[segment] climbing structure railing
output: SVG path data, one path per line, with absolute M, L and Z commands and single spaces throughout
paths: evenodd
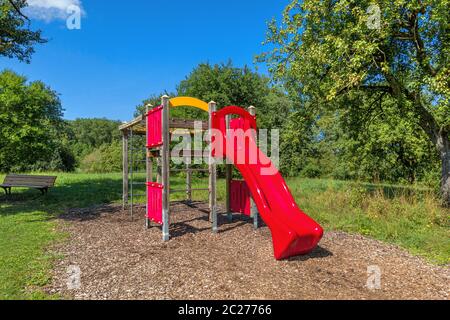
M 213 116 L 217 111 L 215 102 L 206 103 L 200 100 L 189 97 L 179 97 L 171 99 L 165 95 L 161 100 L 161 105 L 156 107 L 147 104 L 145 113 L 120 127 L 123 135 L 124 160 L 123 205 L 124 209 L 129 208 L 131 216 L 134 217 L 134 208 L 137 204 L 137 199 L 141 199 L 143 194 L 137 193 L 135 188 L 144 184 L 136 179 L 144 173 L 135 169 L 143 167 L 139 164 L 146 163 L 145 181 L 146 193 L 146 226 L 158 225 L 162 226 L 163 240 L 167 242 L 170 238 L 171 209 L 170 204 L 171 195 L 177 193 L 185 193 L 187 203 L 192 203 L 194 191 L 207 191 L 209 195 L 209 219 L 212 225 L 212 230 L 215 234 L 218 229 L 217 180 L 217 167 L 210 147 L 207 162 L 209 168 L 193 168 L 191 159 L 204 158 L 204 150 L 192 150 L 183 168 L 171 168 L 171 162 L 170 143 L 175 129 L 183 129 L 191 134 L 198 133 L 200 123 L 201 132 L 204 134 L 213 128 Z M 231 222 L 234 213 L 238 213 L 253 217 L 257 228 L 258 217 L 256 207 L 251 199 L 249 190 L 244 181 L 232 179 L 232 165 L 226 165 L 226 213 Z M 170 118 L 170 109 L 180 107 L 193 107 L 209 113 L 208 121 L 183 120 Z M 207 188 L 192 188 L 193 174 L 196 172 L 207 172 L 209 176 L 209 183 Z M 170 178 L 172 173 L 186 173 L 186 182 L 184 190 L 171 188 Z M 145 160 L 137 159 L 139 152 L 133 148 L 135 144 L 134 136 L 145 137 Z M 249 124 L 242 118 L 232 119 L 230 116 L 227 120 L 227 126 L 234 128 L 244 127 Z M 207 144 L 212 144 L 213 137 L 211 134 Z M 156 164 L 157 171 L 156 180 L 153 173 Z M 250 107 L 249 111 L 255 113 L 254 107 Z

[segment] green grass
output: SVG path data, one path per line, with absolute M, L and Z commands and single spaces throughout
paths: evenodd
M 449 212 L 439 206 L 437 199 L 426 190 L 399 186 L 360 184 L 328 180 L 296 179 L 287 180 L 301 208 L 318 221 L 328 230 L 339 230 L 366 235 L 386 242 L 398 244 L 415 254 L 423 256 L 436 263 L 448 264 L 450 260 Z M 40 289 L 48 283 L 53 260 L 57 258 L 47 251 L 49 246 L 64 239 L 66 235 L 58 233 L 55 229 L 57 216 L 70 208 L 84 208 L 100 204 L 120 202 L 122 189 L 121 174 L 58 174 L 57 186 L 46 196 L 42 198 L 36 190 L 14 190 L 13 197 L 7 201 L 3 195 L 0 200 L 0 299 L 38 299 L 59 298 L 46 296 Z M 225 185 L 223 180 L 218 182 L 218 200 L 223 202 L 225 195 Z M 184 178 L 173 178 L 172 189 L 184 189 Z M 194 188 L 203 188 L 207 186 L 207 179 L 194 179 Z M 207 192 L 193 192 L 196 199 L 207 199 Z M 174 194 L 173 200 L 181 200 L 185 194 Z M 133 190 L 137 193 L 143 193 L 144 187 Z
M 121 174 L 102 175 L 66 174 L 58 174 L 57 187 L 49 192 L 47 196 L 41 197 L 39 191 L 14 189 L 10 199 L 6 200 L 2 194 L 0 201 L 0 299 L 39 299 L 58 298 L 45 295 L 39 289 L 48 283 L 50 276 L 51 263 L 55 257 L 46 251 L 48 246 L 60 240 L 64 239 L 65 235 L 58 233 L 55 229 L 56 224 L 55 217 L 69 208 L 81 208 L 103 203 L 115 202 L 121 200 Z M 4 176 L 0 176 L 2 182 Z
M 341 182 L 331 180 L 293 179 L 288 179 L 291 190 L 302 209 L 319 222 L 328 230 L 337 230 L 360 234 L 401 246 L 414 254 L 422 256 L 433 262 L 440 264 L 450 264 L 450 237 L 449 210 L 441 207 L 439 201 L 431 191 L 421 188 Z

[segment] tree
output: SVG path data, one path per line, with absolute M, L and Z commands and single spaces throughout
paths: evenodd
M 18 75 L 11 71 L 2 71 L 0 75 L 0 172 L 39 170 L 72 170 L 74 165 L 73 158 L 64 143 L 66 139 L 66 130 L 62 117 L 62 108 L 58 95 L 43 83 L 39 81 L 28 83 L 26 78 Z
M 245 108 L 251 105 L 257 107 L 258 127 L 265 129 L 284 129 L 286 119 L 294 109 L 294 103 L 282 88 L 271 85 L 270 80 L 247 67 L 240 68 L 233 66 L 232 62 L 212 65 L 208 63 L 199 64 L 177 87 L 177 93 L 164 93 L 170 96 L 192 96 L 207 102 L 213 100 L 217 103 L 219 108 L 234 105 Z M 302 147 L 306 141 L 302 141 L 292 149 L 293 143 L 288 135 L 282 135 L 281 140 L 285 137 L 286 141 L 281 141 L 282 149 L 286 149 L 291 152 L 282 155 L 283 159 L 281 166 L 285 172 L 295 172 L 290 168 L 301 161 L 291 161 L 298 158 L 296 152 L 302 152 Z M 183 119 L 201 119 L 206 120 L 208 115 L 204 112 L 191 108 L 176 108 L 171 111 L 171 117 Z M 161 104 L 160 94 L 150 97 L 137 107 L 136 115 L 143 114 L 145 106 L 148 102 L 154 106 Z
M 120 141 L 120 136 L 119 127 L 121 123 L 120 121 L 115 121 L 104 119 L 75 119 L 77 120 L 67 122 L 70 132 L 70 146 L 77 159 L 80 160 L 96 149 L 104 145 L 109 145 L 116 141 Z
M 42 38 L 40 30 L 34 31 L 30 30 L 29 27 L 30 22 L 26 16 L 22 13 L 21 9 L 27 6 L 27 0 L 0 0 L 0 54 L 9 58 L 16 58 L 22 61 L 29 63 L 32 55 L 34 52 L 34 46 L 37 44 L 41 44 L 46 42 L 46 40 Z
M 450 65 L 449 61 L 450 45 L 449 23 L 450 19 L 450 0 L 409 1 L 405 0 L 386 1 L 368 1 L 295 0 L 285 8 L 283 22 L 279 27 L 274 20 L 269 26 L 268 42 L 276 46 L 272 51 L 261 56 L 261 60 L 268 62 L 275 78 L 286 83 L 291 89 L 317 105 L 317 109 L 332 107 L 361 115 L 360 121 L 364 121 L 364 111 L 378 106 L 380 101 L 391 98 L 395 98 L 397 115 L 409 114 L 413 116 L 416 128 L 421 129 L 438 152 L 442 165 L 441 191 L 445 204 L 450 205 Z M 360 108 L 361 94 L 373 101 Z
M 246 66 L 242 68 L 234 67 L 231 61 L 229 63 L 212 65 L 208 63 L 204 63 L 197 66 L 177 87 L 177 96 L 190 96 L 195 97 L 207 102 L 211 101 L 215 101 L 220 108 L 232 105 L 238 106 L 246 108 L 252 105 L 257 108 L 258 120 L 258 124 L 260 128 L 270 129 L 275 128 L 280 129 L 284 122 L 288 113 L 292 111 L 293 107 L 293 103 L 281 88 L 271 86 L 269 78 L 261 75 Z M 186 113 L 197 118 L 205 115 L 196 111 L 192 111 L 186 110 Z

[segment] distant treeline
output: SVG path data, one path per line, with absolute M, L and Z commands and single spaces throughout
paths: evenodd
M 393 115 L 387 118 L 376 118 L 363 126 L 358 125 L 351 115 L 333 112 L 317 117 L 310 113 L 308 104 L 291 97 L 281 88 L 271 85 L 269 79 L 247 68 L 237 68 L 230 63 L 219 65 L 201 64 L 184 80 L 178 86 L 175 95 L 189 95 L 206 101 L 215 100 L 219 106 L 236 105 L 247 107 L 254 104 L 257 108 L 259 128 L 280 129 L 280 140 L 281 171 L 287 176 L 324 177 L 373 181 L 400 182 L 411 182 L 422 181 L 437 186 L 439 182 L 439 160 L 431 145 L 420 131 L 413 130 L 413 119 Z M 0 126 L 0 172 L 46 171 L 62 171 L 107 172 L 120 171 L 122 167 L 121 137 L 118 128 L 121 122 L 104 119 L 78 119 L 74 121 L 62 120 L 62 108 L 56 93 L 40 82 L 27 83 L 25 78 L 10 71 L 0 73 Z M 201 119 L 205 114 L 194 109 L 183 108 L 172 111 L 172 117 Z M 146 103 L 158 104 L 162 93 L 151 96 L 136 108 L 135 115 L 142 112 Z M 388 109 L 390 101 L 383 108 Z

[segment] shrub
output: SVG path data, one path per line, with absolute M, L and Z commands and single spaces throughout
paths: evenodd
M 89 173 L 99 173 L 120 172 L 122 169 L 122 147 L 120 142 L 116 141 L 109 145 L 104 145 L 99 148 L 95 149 L 92 153 L 88 154 L 81 162 L 81 171 Z

